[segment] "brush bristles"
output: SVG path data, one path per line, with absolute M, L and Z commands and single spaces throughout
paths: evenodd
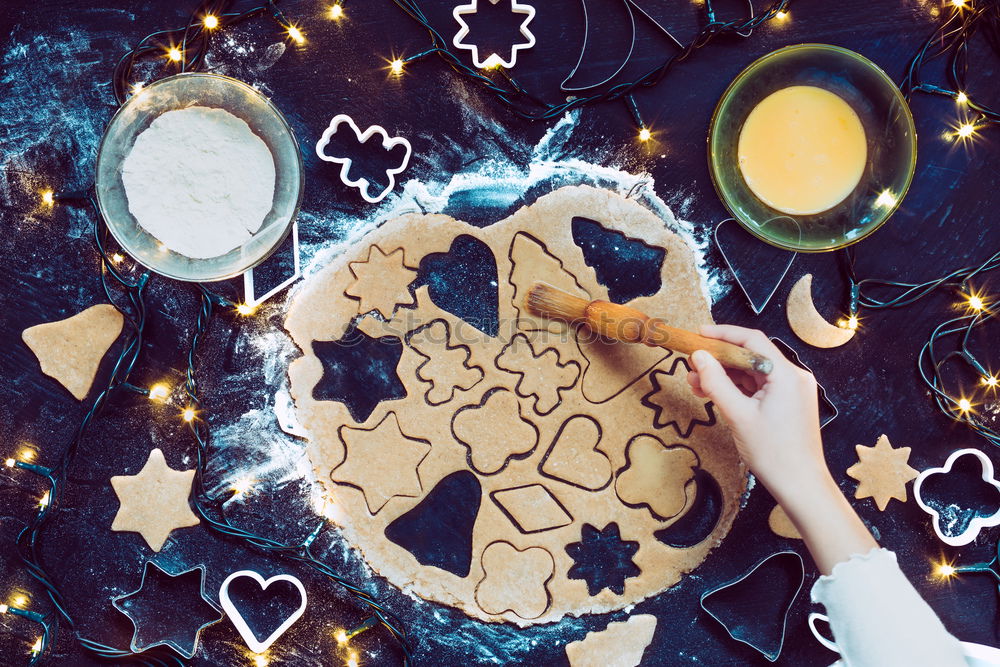
M 565 292 L 545 283 L 535 283 L 528 292 L 526 300 L 526 305 L 529 311 L 538 316 L 573 321 L 586 319 L 586 310 L 590 302 L 584 299 Z

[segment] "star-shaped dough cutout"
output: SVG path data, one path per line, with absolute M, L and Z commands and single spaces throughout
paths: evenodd
M 422 490 L 417 468 L 430 451 L 431 445 L 427 441 L 407 436 L 400 429 L 395 413 L 389 412 L 374 429 L 358 429 L 342 426 L 338 432 L 346 451 L 346 458 L 331 473 L 331 479 L 337 483 L 355 487 L 363 492 L 370 514 L 375 515 L 394 497 L 418 497 Z
M 417 276 L 417 271 L 405 264 L 405 256 L 403 248 L 398 248 L 387 254 L 377 245 L 371 245 L 367 260 L 348 263 L 350 270 L 355 279 L 345 290 L 346 295 L 359 301 L 359 314 L 363 314 L 376 310 L 387 320 L 391 319 L 397 307 L 415 304 L 415 298 L 408 288 Z
M 111 484 L 120 502 L 120 506 L 111 527 L 113 531 L 139 532 L 153 551 L 159 552 L 172 530 L 199 524 L 199 518 L 190 510 L 189 499 L 195 470 L 180 471 L 171 469 L 166 463 L 161 449 L 153 449 L 150 453 L 147 462 L 136 476 L 111 476 Z
M 514 0 L 510 0 L 510 12 L 526 16 L 518 28 L 525 41 L 511 44 L 510 56 L 507 60 L 495 52 L 482 60 L 478 45 L 465 42 L 470 32 L 470 27 L 463 16 L 480 12 L 479 0 L 472 0 L 469 4 L 456 6 L 453 11 L 453 16 L 458 23 L 460 28 L 453 40 L 453 45 L 457 48 L 471 51 L 475 67 L 488 69 L 501 66 L 510 69 L 516 65 L 517 51 L 533 47 L 536 41 L 534 35 L 527 27 L 534 17 L 535 11 L 533 6 Z M 495 5 L 501 0 L 489 0 L 490 4 Z
M 906 484 L 918 476 L 919 472 L 907 464 L 911 451 L 910 447 L 893 448 L 887 436 L 881 435 L 874 447 L 855 446 L 859 461 L 846 471 L 848 475 L 859 482 L 855 495 L 856 500 L 871 497 L 881 511 L 885 510 L 890 500 L 895 498 L 903 502 L 907 500 Z

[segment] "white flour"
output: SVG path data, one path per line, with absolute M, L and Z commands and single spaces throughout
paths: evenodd
M 162 114 L 138 136 L 122 167 L 122 176 L 130 211 L 142 227 L 171 250 L 194 259 L 217 257 L 242 245 L 258 230 L 272 207 L 275 183 L 274 159 L 266 145 L 244 121 L 222 109 L 195 106 Z

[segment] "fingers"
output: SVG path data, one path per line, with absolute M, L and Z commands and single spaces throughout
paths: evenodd
M 786 359 L 780 351 L 768 338 L 762 331 L 731 325 L 706 325 L 701 328 L 701 334 L 707 337 L 723 340 L 746 348 L 758 354 L 767 356 L 774 361 Z
M 728 420 L 735 421 L 739 417 L 753 408 L 753 402 L 732 380 L 718 361 L 707 352 L 703 350 L 698 350 L 692 354 L 690 358 L 695 367 L 700 390 L 706 397 L 711 399 L 720 409 Z
M 700 379 L 697 371 L 690 371 L 686 376 L 687 381 L 691 387 L 693 393 L 698 397 L 703 399 L 708 398 L 702 390 L 700 383 Z

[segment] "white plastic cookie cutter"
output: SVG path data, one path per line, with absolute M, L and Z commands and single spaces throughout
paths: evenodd
M 498 53 L 493 53 L 484 60 L 480 56 L 479 48 L 476 44 L 467 43 L 463 41 L 470 31 L 470 27 L 462 17 L 467 14 L 474 14 L 479 12 L 478 0 L 472 0 L 469 4 L 456 6 L 453 11 L 453 16 L 459 24 L 460 28 L 453 40 L 453 45 L 457 48 L 471 51 L 474 65 L 478 68 L 490 68 L 502 66 L 508 69 L 515 67 L 518 50 L 529 49 L 535 45 L 535 37 L 527 26 L 533 19 L 535 15 L 535 8 L 530 5 L 511 0 L 511 12 L 526 16 L 519 28 L 521 35 L 528 41 L 512 45 L 509 60 L 504 60 Z M 493 5 L 497 4 L 501 0 L 489 0 Z
M 951 546 L 962 546 L 973 542 L 978 536 L 982 529 L 1000 525 L 1000 507 L 990 516 L 974 516 L 963 532 L 958 535 L 948 535 L 941 528 L 942 519 L 938 510 L 928 505 L 924 500 L 922 494 L 922 486 L 926 479 L 933 475 L 950 473 L 958 458 L 968 455 L 976 457 L 980 463 L 982 472 L 981 477 L 983 481 L 992 485 L 1000 492 L 1000 481 L 995 479 L 993 463 L 985 453 L 977 449 L 969 448 L 954 451 L 947 459 L 943 467 L 933 468 L 921 472 L 914 482 L 913 493 L 918 506 L 932 517 L 933 529 L 940 540 Z
M 341 164 L 340 179 L 346 185 L 357 189 L 365 200 L 370 203 L 377 203 L 386 197 L 395 186 L 395 176 L 407 168 L 412 152 L 412 147 L 408 140 L 399 136 L 391 137 L 383 127 L 376 125 L 370 126 L 363 133 L 353 119 L 346 114 L 339 114 L 333 118 L 316 145 L 317 156 L 322 160 Z M 332 136 L 337 132 L 340 125 L 347 123 L 354 133 L 359 144 L 364 144 L 376 134 L 381 136 L 381 145 L 387 151 L 399 145 L 405 146 L 405 153 L 398 167 L 386 170 L 388 185 L 376 196 L 372 196 L 369 189 L 371 184 L 368 179 L 361 177 L 353 180 L 349 174 L 352 163 L 351 158 L 325 155 L 324 151 L 330 142 Z
M 219 595 L 220 604 L 247 645 L 253 653 L 263 653 L 303 615 L 307 604 L 307 597 L 305 589 L 301 581 L 292 575 L 280 574 L 266 580 L 258 572 L 250 570 L 243 570 L 232 573 L 225 579 L 220 588 Z M 276 629 L 263 641 L 258 639 L 231 600 L 229 594 L 229 586 L 233 580 L 247 576 L 257 582 L 263 592 L 273 583 L 284 581 L 291 583 L 299 592 L 301 601 L 299 607 Z

